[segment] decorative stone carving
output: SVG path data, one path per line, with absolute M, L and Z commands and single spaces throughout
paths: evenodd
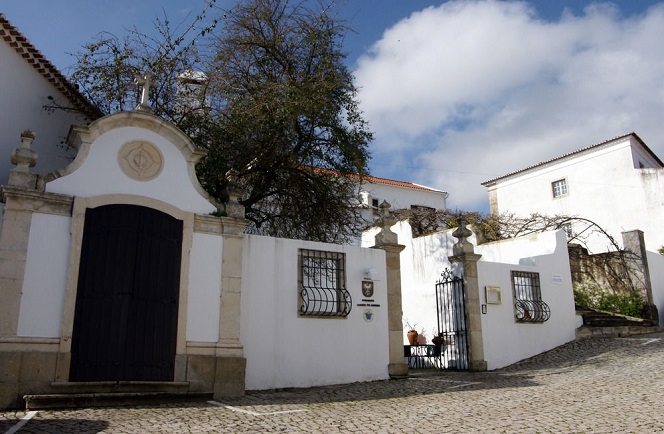
M 452 234 L 454 237 L 459 239 L 459 241 L 453 245 L 453 255 L 461 255 L 467 253 L 474 254 L 474 245 L 467 240 L 468 237 L 472 236 L 472 232 L 464 225 L 466 225 L 465 221 L 460 217 L 457 221 L 457 228 Z
M 225 205 L 226 214 L 228 217 L 245 218 L 245 209 L 244 205 L 240 204 L 239 201 L 245 193 L 245 190 L 240 181 L 236 170 L 232 169 L 226 173 L 226 179 L 229 181 L 226 188 L 228 196 L 228 201 Z
M 38 157 L 38 153 L 31 149 L 31 145 L 35 137 L 34 132 L 28 131 L 24 131 L 21 135 L 21 144 L 20 148 L 17 148 L 12 152 L 11 163 L 17 166 L 14 171 L 29 173 L 29 168 L 34 167 L 36 164 Z
M 151 112 L 152 109 L 149 103 L 149 91 L 151 83 L 151 75 L 148 71 L 144 76 L 136 76 L 134 82 L 137 84 L 142 86 L 141 97 L 140 103 L 137 105 L 136 110 L 139 111 Z
M 37 189 L 38 175 L 30 172 L 30 168 L 35 166 L 37 162 L 38 156 L 37 152 L 31 149 L 31 144 L 35 137 L 35 133 L 31 131 L 25 131 L 21 133 L 21 146 L 13 151 L 11 157 L 12 164 L 16 165 L 9 173 L 8 185 L 32 190 Z
M 134 180 L 143 181 L 148 181 L 157 177 L 161 172 L 163 168 L 163 157 L 158 148 L 148 142 L 142 141 L 131 141 L 122 146 L 118 154 L 118 161 L 123 173 Z
M 398 222 L 394 217 L 390 216 L 390 210 L 391 206 L 388 202 L 384 201 L 379 205 L 381 216 L 376 222 L 376 225 L 382 229 L 375 237 L 376 246 L 379 246 L 398 243 L 398 236 L 391 229 L 392 226 Z

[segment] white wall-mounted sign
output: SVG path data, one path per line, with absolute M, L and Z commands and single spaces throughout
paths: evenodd
M 487 286 L 485 287 L 486 303 L 489 304 L 502 304 L 502 295 L 500 287 Z

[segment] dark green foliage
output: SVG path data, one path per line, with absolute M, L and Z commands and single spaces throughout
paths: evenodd
M 574 288 L 574 298 L 577 305 L 638 318 L 641 318 L 644 304 L 643 298 L 637 291 L 625 289 L 619 292 L 611 292 L 596 287 L 578 286 Z

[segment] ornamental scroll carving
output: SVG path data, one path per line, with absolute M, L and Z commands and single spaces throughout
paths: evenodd
M 118 158 L 119 164 L 124 174 L 135 180 L 142 181 L 148 181 L 157 177 L 161 172 L 163 168 L 163 157 L 160 151 L 152 144 L 144 141 L 134 141 L 126 143 L 122 146 L 118 154 Z

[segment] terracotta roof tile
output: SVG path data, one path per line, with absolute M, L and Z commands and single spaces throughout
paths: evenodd
M 92 120 L 96 119 L 104 115 L 101 110 L 94 105 L 77 90 L 76 86 L 69 82 L 28 40 L 20 31 L 7 20 L 4 14 L 0 13 L 0 37 L 23 58 L 34 67 L 36 71 L 53 84 L 56 89 L 69 99 L 75 108 L 83 113 Z
M 390 185 L 408 188 L 427 191 L 445 193 L 444 191 L 413 183 L 403 181 L 393 180 L 385 178 L 376 177 L 367 175 L 362 178 L 363 181 L 365 181 L 376 184 L 381 184 Z M 359 175 L 355 175 L 351 176 L 359 179 Z

